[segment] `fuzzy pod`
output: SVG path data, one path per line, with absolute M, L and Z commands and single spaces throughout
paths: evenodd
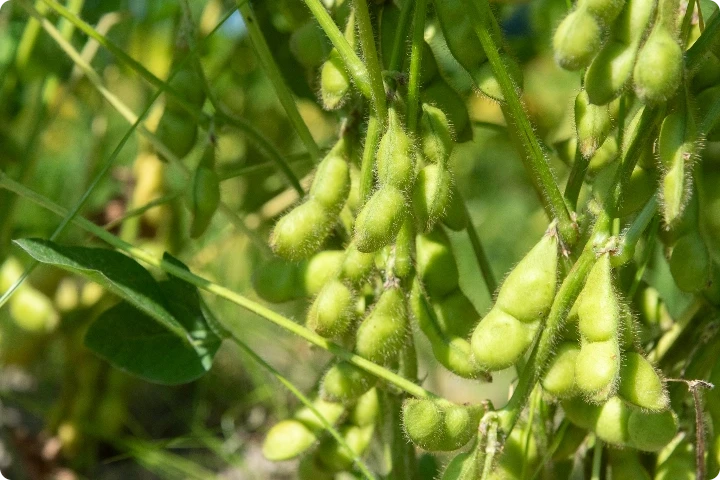
M 619 149 L 616 135 L 609 135 L 598 149 L 596 150 L 589 163 L 586 175 L 591 181 L 600 172 L 613 163 L 619 158 Z
M 345 146 L 345 142 L 342 138 L 330 152 L 319 164 L 312 184 L 310 190 L 310 197 L 325 208 L 328 215 L 337 215 L 346 203 L 350 190 L 350 170 L 345 155 L 347 155 L 347 150 Z
M 436 14 L 449 49 L 451 54 L 465 70 L 472 74 L 487 58 L 473 27 L 471 18 L 468 14 L 467 4 L 460 0 L 434 0 Z
M 679 428 L 677 415 L 672 410 L 668 410 L 661 412 L 648 412 L 634 408 L 628 418 L 628 431 L 631 446 L 639 450 L 653 452 L 658 451 L 668 444 L 675 436 Z
M 553 37 L 553 46 L 556 63 L 566 70 L 579 70 L 588 66 L 600 49 L 602 37 L 602 30 L 597 20 L 583 8 L 578 8 L 567 15 L 562 21 L 556 30 Z
M 265 438 L 262 449 L 263 456 L 270 461 L 282 461 L 291 459 L 300 455 L 309 449 L 317 440 L 317 436 L 306 426 L 300 421 L 293 419 L 288 419 L 275 424 L 268 432 Z
M 610 340 L 618 336 L 620 317 L 620 306 L 612 284 L 612 268 L 609 254 L 603 254 L 596 262 L 590 272 L 577 302 L 578 308 L 578 324 L 579 330 L 584 339 L 589 342 L 598 342 Z
M 325 437 L 320 443 L 317 452 L 318 463 L 325 467 L 327 470 L 337 472 L 348 470 L 351 468 L 354 462 L 354 458 L 346 448 L 338 443 L 333 437 Z M 360 456 L 366 451 L 370 444 L 375 429 L 373 425 L 366 426 L 362 427 L 354 425 L 346 425 L 341 428 L 339 432 L 346 444 L 352 451 L 355 455 Z
M 183 112 L 176 112 L 172 110 L 166 110 L 160 120 L 155 134 L 159 141 L 169 149 L 169 151 L 179 159 L 184 158 L 192 149 L 196 142 L 198 134 L 197 126 L 192 119 Z
M 314 409 L 331 425 L 336 424 L 346 412 L 346 408 L 342 403 L 329 401 L 323 399 L 319 397 L 313 400 L 312 404 Z M 322 432 L 325 428 L 323 422 L 319 419 L 315 412 L 306 406 L 304 406 L 293 414 L 293 419 L 297 420 L 304 424 L 310 430 L 315 433 Z
M 604 401 L 616 392 L 621 361 L 619 346 L 616 338 L 607 341 L 597 342 L 584 342 L 576 359 L 575 372 L 575 382 L 579 391 L 596 403 Z
M 403 423 L 407 435 L 414 444 L 428 451 L 451 451 L 456 450 L 466 444 L 476 435 L 481 416 L 484 410 L 478 406 L 462 406 L 432 399 L 408 399 L 403 406 Z
M 345 261 L 346 253 L 341 250 L 327 250 L 319 252 L 300 264 L 298 271 L 298 279 L 299 287 L 303 295 L 309 297 L 313 297 L 319 294 L 323 287 L 339 273 Z
M 406 216 L 402 226 L 396 238 L 394 252 L 394 262 L 393 269 L 394 275 L 398 278 L 403 279 L 409 276 L 414 269 L 415 235 L 415 225 L 410 216 Z
M 532 472 L 538 465 L 541 459 L 539 455 L 539 451 L 536 436 L 531 428 L 526 424 L 514 428 L 506 440 L 504 447 L 496 464 L 489 476 L 488 475 L 487 480 L 513 480 L 525 477 L 522 472 Z
M 420 122 L 421 140 L 421 145 L 424 156 L 430 162 L 445 166 L 451 154 L 454 147 L 453 132 L 447 117 L 441 109 L 425 103 L 422 106 L 422 113 Z
M 22 285 L 9 300 L 9 310 L 10 316 L 16 325 L 25 331 L 39 334 L 50 333 L 58 326 L 60 318 L 54 308 L 51 300 L 43 293 L 31 286 L 27 285 Z
M 639 52 L 633 74 L 633 79 L 636 93 L 641 101 L 655 104 L 667 101 L 675 94 L 681 82 L 684 64 L 682 49 L 677 40 L 665 28 L 658 24 L 653 29 L 650 35 Z
M 494 74 L 490 62 L 485 62 L 475 73 L 473 77 L 475 84 L 480 92 L 491 99 L 500 102 L 504 102 L 505 100 L 501 87 Z M 501 53 L 500 56 L 502 62 L 509 74 L 514 84 L 517 88 L 522 89 L 523 85 L 523 73 L 516 61 L 508 55 Z
M 298 274 L 296 265 L 278 257 L 274 257 L 259 264 L 254 271 L 252 278 L 253 287 L 257 295 L 265 301 L 273 303 L 284 303 L 298 298 Z
M 328 58 L 324 63 L 321 69 L 320 80 L 320 94 L 325 110 L 335 110 L 341 107 L 344 103 L 350 90 L 351 84 L 350 76 L 340 55 L 336 49 L 332 49 Z
M 618 218 L 624 218 L 640 210 L 657 191 L 658 178 L 656 170 L 648 170 L 636 165 L 623 190 L 623 195 L 620 200 L 620 203 L 614 213 Z M 608 169 L 601 175 L 597 177 L 597 190 L 609 186 L 613 179 L 615 169 Z M 610 189 L 606 189 L 600 190 L 610 194 Z M 602 199 L 607 203 L 607 198 Z
M 478 464 L 478 454 L 477 449 L 471 448 L 469 451 L 456 454 L 447 465 L 440 480 L 476 480 L 480 474 L 480 468 Z
M 206 97 L 203 85 L 203 79 L 195 68 L 191 66 L 185 66 L 175 73 L 169 83 L 170 88 L 178 94 L 177 97 L 172 95 L 166 95 L 166 104 L 165 109 L 182 115 L 187 113 L 178 98 L 181 98 L 191 105 L 201 108 L 205 102 Z
M 310 20 L 299 28 L 294 30 L 289 39 L 289 47 L 290 51 L 298 62 L 306 68 L 311 69 L 322 64 L 329 52 L 330 46 L 328 39 L 316 21 Z
M 547 370 L 542 381 L 542 386 L 545 391 L 557 398 L 564 398 L 572 396 L 576 393 L 575 382 L 575 366 L 580 349 L 577 344 L 570 342 L 563 342 L 556 350 L 555 354 L 548 365 Z
M 416 236 L 416 259 L 418 275 L 430 297 L 438 299 L 456 290 L 459 286 L 459 273 L 449 238 L 441 227 L 436 227 L 432 232 Z
M 331 367 L 324 376 L 321 382 L 321 395 L 328 400 L 344 403 L 350 403 L 355 401 L 374 386 L 377 381 L 376 377 L 345 361 L 340 361 Z
M 372 388 L 366 393 L 359 397 L 356 403 L 353 407 L 347 419 L 348 422 L 354 425 L 362 427 L 374 425 L 380 413 L 380 402 L 378 390 L 376 388 Z
M 444 412 L 444 425 L 445 435 L 447 438 L 446 443 L 442 446 L 444 451 L 449 451 L 456 450 L 466 444 L 477 435 L 479 423 L 484 412 L 484 408 L 480 406 L 465 406 L 452 404 L 440 406 Z
M 439 75 L 423 89 L 420 94 L 422 102 L 436 107 L 443 111 L 456 134 L 456 142 L 460 143 L 472 139 L 473 134 L 470 119 L 465 100 Z
M 612 126 L 612 120 L 608 106 L 599 106 L 591 104 L 587 92 L 583 89 L 576 97 L 574 108 L 576 128 L 580 151 L 583 156 L 587 158 L 592 157 L 608 136 Z
M 360 252 L 353 242 L 346 249 L 344 258 L 342 264 L 342 271 L 341 276 L 352 284 L 356 285 L 364 281 L 370 275 L 374 268 L 375 264 L 375 254 Z
M 337 280 L 330 280 L 322 289 L 313 302 L 308 312 L 306 326 L 320 335 L 327 338 L 341 337 L 347 332 L 354 320 L 355 295 L 346 285 Z
M 613 445 L 622 446 L 628 445 L 630 440 L 628 429 L 628 421 L 633 410 L 618 397 L 610 397 L 601 407 L 588 404 L 579 398 L 562 401 L 563 409 L 570 420 L 580 426 L 591 430 L 602 440 Z
M 270 245 L 275 253 L 289 260 L 301 260 L 308 257 L 319 250 L 334 225 L 335 218 L 327 213 L 323 206 L 311 198 L 290 211 L 277 222 L 270 237 Z
M 372 310 L 362 322 L 358 328 L 356 335 L 355 352 L 371 361 L 378 363 L 385 363 L 396 357 L 406 339 L 408 331 L 408 315 L 403 292 L 398 288 L 389 288 L 383 292 Z
M 590 15 L 594 16 L 598 20 L 604 25 L 611 25 L 619 15 L 625 5 L 625 0 L 583 0 L 582 5 Z
M 706 57 L 700 69 L 696 71 L 692 77 L 692 92 L 699 93 L 708 88 L 710 88 L 720 84 L 720 59 L 715 52 L 709 52 Z M 698 103 L 699 105 L 703 105 L 702 103 Z
M 624 8 L 614 23 L 612 33 L 612 39 L 628 45 L 634 45 L 636 50 L 646 33 L 655 15 L 657 4 L 656 0 L 649 1 L 645 0 L 626 0 Z
M 400 229 L 407 214 L 406 198 L 401 191 L 391 186 L 384 186 L 374 193 L 363 207 L 358 215 L 355 223 L 354 242 L 359 252 L 370 253 L 375 252 L 394 241 Z
M 478 321 L 480 317 L 477 311 L 472 303 L 464 293 L 458 288 L 433 304 L 439 326 L 445 334 L 462 338 L 468 338 Z
M 609 463 L 612 471 L 612 479 L 652 480 L 650 475 L 641 462 L 638 452 L 628 449 L 619 449 L 613 448 L 608 450 Z
M 530 323 L 537 322 L 549 312 L 555 295 L 557 279 L 557 268 L 558 264 L 557 239 L 555 235 L 545 235 L 513 269 L 503 282 L 499 290 L 495 306 L 511 315 L 521 322 Z
M 555 461 L 566 459 L 575 455 L 587 437 L 588 433 L 587 428 L 581 428 L 573 422 L 569 423 L 562 436 L 557 447 L 552 455 L 552 460 Z
M 605 44 L 586 71 L 584 85 L 590 102 L 595 105 L 605 105 L 618 97 L 631 78 L 637 55 L 637 45 L 633 44 L 629 45 L 616 40 L 612 40 Z
M 407 191 L 412 185 L 414 178 L 415 166 L 412 143 L 401 122 L 395 109 L 391 108 L 389 112 L 387 130 L 380 140 L 376 159 L 377 163 L 377 174 L 380 185 L 393 187 L 401 191 Z
M 531 323 L 522 322 L 496 306 L 478 323 L 471 337 L 471 344 L 474 357 L 477 363 L 484 369 L 488 371 L 498 371 L 511 366 L 527 351 L 535 336 L 539 322 Z
M 451 184 L 450 196 L 442 220 L 443 225 L 454 231 L 461 231 L 468 227 L 466 226 L 470 220 L 465 205 L 455 184 Z
M 699 231 L 695 230 L 681 237 L 673 247 L 669 260 L 670 270 L 677 287 L 686 292 L 697 292 L 707 287 L 710 277 L 712 266 L 712 261 L 706 245 Z
M 214 170 L 205 167 L 201 165 L 196 169 L 193 180 L 192 203 L 192 222 L 190 232 L 191 238 L 198 238 L 206 231 L 220 203 L 220 183 L 218 175 Z
M 684 108 L 670 114 L 663 120 L 658 139 L 658 159 L 664 170 L 661 186 L 663 216 L 666 224 L 671 226 L 679 220 L 688 202 L 692 192 L 691 185 L 692 178 L 691 169 L 696 149 L 697 135 L 694 119 Z
M 658 373 L 649 361 L 640 354 L 635 352 L 626 352 L 620 372 L 620 383 L 618 391 L 618 395 L 626 401 L 641 408 L 652 411 L 659 411 L 667 409 L 669 405 L 669 398 L 664 388 L 663 382 Z
M 443 218 L 451 198 L 452 176 L 448 170 L 437 164 L 429 164 L 419 172 L 413 188 L 412 201 L 416 221 L 420 231 L 429 231 L 435 225 L 437 221 Z

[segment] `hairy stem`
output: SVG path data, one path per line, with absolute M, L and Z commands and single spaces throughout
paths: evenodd
M 385 124 L 387 117 L 387 106 L 386 95 L 382 75 L 382 71 L 377 52 L 375 40 L 367 0 L 354 0 L 356 21 L 358 26 L 359 42 L 364 56 L 372 93 L 372 101 L 378 120 L 382 126 Z
M 424 35 L 427 4 L 427 0 L 416 0 L 413 19 L 412 40 L 409 79 L 407 98 L 407 124 L 408 130 L 411 134 L 415 132 L 417 126 L 419 105 L 419 95 L 423 48 L 424 44 Z

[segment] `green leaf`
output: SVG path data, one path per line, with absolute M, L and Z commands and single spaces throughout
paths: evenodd
M 37 260 L 80 274 L 98 283 L 122 297 L 124 301 L 104 312 L 89 328 L 85 338 L 86 346 L 119 368 L 152 382 L 167 384 L 185 383 L 198 378 L 210 369 L 215 354 L 222 340 L 209 325 L 201 309 L 198 289 L 173 275 L 159 283 L 137 262 L 112 250 L 80 247 L 64 247 L 44 240 L 26 239 L 15 242 Z M 166 253 L 164 259 L 182 268 L 188 268 L 179 261 Z

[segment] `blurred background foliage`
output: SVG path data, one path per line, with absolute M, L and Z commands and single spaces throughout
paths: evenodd
M 28 280 L 34 298 L 0 309 L 0 471 L 13 480 L 48 478 L 248 478 L 291 478 L 292 466 L 267 463 L 258 450 L 266 429 L 298 405 L 293 397 L 235 346 L 224 344 L 210 373 L 192 384 L 176 387 L 154 386 L 121 373 L 87 351 L 81 343 L 84 328 L 116 299 L 96 286 L 47 267 L 39 267 Z M 223 216 L 217 214 L 208 233 L 198 240 L 189 239 L 188 180 L 178 165 L 162 162 L 142 136 L 134 134 L 122 150 L 110 174 L 95 191 L 81 214 L 133 243 L 157 252 L 166 250 L 182 259 L 197 273 L 253 298 L 252 275 L 264 252 L 257 242 L 265 239 L 275 219 L 298 199 L 263 151 L 240 130 L 224 126 L 217 130 L 219 171 L 223 173 L 222 199 L 256 235 L 255 239 Z M 76 203 L 130 126 L 50 36 L 13 0 L 0 10 L 0 168 L 17 181 L 67 207 Z M 467 74 L 451 59 L 437 26 L 431 22 L 425 33 L 445 79 L 466 98 L 472 122 L 472 138 L 454 150 L 451 166 L 498 279 L 535 243 L 547 226 L 546 218 L 506 130 L 498 105 L 472 91 Z M 579 74 L 563 71 L 554 64 L 550 44 L 552 30 L 567 9 L 566 0 L 540 0 L 500 5 L 505 33 L 525 73 L 525 102 L 538 133 L 552 151 L 553 168 L 562 183 L 568 172 L 566 144 L 573 133 L 571 107 L 580 82 Z M 249 122 L 290 162 L 295 173 L 307 183 L 312 165 L 254 54 L 237 11 L 197 51 L 215 100 L 231 113 Z M 311 46 L 293 36 L 312 19 L 300 0 L 253 1 L 262 30 L 316 142 L 325 150 L 333 144 L 339 125 L 337 117 L 318 106 L 318 68 L 330 46 L 321 34 Z M 171 66 L 183 14 L 182 2 L 172 0 L 67 0 L 66 5 L 155 75 L 166 79 Z M 246 342 L 304 391 L 312 389 L 330 357 L 233 305 L 208 297 L 209 306 Z M 89 61 L 108 90 L 139 115 L 156 90 L 125 64 L 38 2 L 37 7 Z M 0 190 L 0 291 L 5 291 L 29 261 L 9 240 L 29 236 L 48 238 L 60 221 L 42 209 Z M 499 407 L 506 401 L 514 370 L 501 373 L 491 385 L 462 380 L 437 367 L 425 343 L 420 371 L 427 387 L 454 401 L 477 401 L 488 397 Z M 466 235 L 452 233 L 463 289 L 482 315 L 491 304 Z M 235 5 L 226 0 L 188 0 L 197 38 L 205 37 Z M 669 282 L 664 258 L 659 253 L 648 269 L 672 313 L 680 312 L 689 301 Z M 61 238 L 64 243 L 86 245 L 97 243 L 83 232 L 71 227 Z M 307 299 L 274 307 L 294 319 L 303 319 Z M 132 209 L 158 198 L 168 200 L 138 216 L 118 221 Z M 162 96 L 147 116 L 146 127 L 153 132 L 163 111 Z M 184 161 L 190 167 L 198 162 L 205 142 L 201 141 Z

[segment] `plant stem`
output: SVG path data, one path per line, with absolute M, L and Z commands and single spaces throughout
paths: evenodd
M 590 159 L 581 154 L 579 144 L 576 148 L 573 164 L 569 175 L 565 190 L 565 198 L 573 210 L 577 208 L 577 203 L 580 191 L 582 187 L 589 163 L 590 163 Z
M 320 336 L 306 328 L 264 306 L 249 299 L 231 290 L 176 266 L 122 240 L 82 217 L 77 216 L 72 220 L 76 225 L 99 238 L 115 248 L 124 252 L 135 259 L 162 270 L 187 282 L 241 307 L 304 339 L 310 343 L 394 385 L 398 388 L 418 398 L 437 398 L 437 396 L 418 385 L 383 367 L 349 351 L 343 347 Z M 0 171 L 0 188 L 5 188 L 42 207 L 62 217 L 67 214 L 67 210 L 41 195 L 8 177 L 4 172 Z
M 484 463 L 481 475 L 481 480 L 489 479 L 494 465 L 494 461 L 498 446 L 498 420 L 494 418 L 490 420 L 490 421 L 487 427 L 486 442 L 484 456 Z
M 271 81 L 278 97 L 296 132 L 300 137 L 307 150 L 316 163 L 321 157 L 320 151 L 307 126 L 300 114 L 292 94 L 283 77 L 266 41 L 250 3 L 246 0 L 237 0 L 236 4 L 245 22 L 250 41 L 263 69 Z
M 467 221 L 466 231 L 469 238 L 479 267 L 489 294 L 492 299 L 498 286 L 490 264 L 484 248 L 482 244 L 466 203 L 463 201 L 463 205 L 465 206 Z
M 718 40 L 718 34 L 720 34 L 720 14 L 716 11 L 706 24 L 705 28 L 700 36 L 686 53 L 686 57 L 685 64 L 695 71 L 701 67 L 708 53 L 715 47 Z
M 377 149 L 380 139 L 382 131 L 382 124 L 375 114 L 371 114 L 369 119 L 362 158 L 360 182 L 360 202 L 362 206 L 369 198 L 373 190 L 373 186 L 375 159 Z
M 331 17 L 320 0 L 305 0 L 306 4 L 333 45 L 336 48 L 356 86 L 365 98 L 373 98 L 373 90 L 371 84 L 371 78 L 367 68 L 357 55 Z
M 385 59 L 389 70 L 392 71 L 399 71 L 402 67 L 405 56 L 401 54 L 406 45 L 405 41 L 407 26 L 409 22 L 413 5 L 413 1 L 407 1 L 402 4 L 393 42 L 393 47 L 390 59 Z
M 355 14 L 358 30 L 359 42 L 365 58 L 365 62 L 370 82 L 370 86 L 372 93 L 372 100 L 376 115 L 381 125 L 385 124 L 387 117 L 387 110 L 386 95 L 382 75 L 382 71 L 378 57 L 367 0 L 354 0 Z
M 409 77 L 407 100 L 407 116 L 406 120 L 409 133 L 414 134 L 416 129 L 418 118 L 420 81 L 424 40 L 424 35 L 427 5 L 427 0 L 416 0 L 413 19 L 412 40 Z
M 522 156 L 525 160 L 525 165 L 535 184 L 541 186 L 540 195 L 550 207 L 554 216 L 558 219 L 560 232 L 565 242 L 571 246 L 579 238 L 577 229 L 551 170 L 548 160 L 535 133 L 519 96 L 517 87 L 506 69 L 499 52 L 500 48 L 493 37 L 492 32 L 498 29 L 493 15 L 487 0 L 472 0 L 476 15 L 468 14 L 474 21 L 473 26 L 490 63 L 493 73 L 499 84 L 506 104 L 510 114 L 509 122 L 517 129 L 518 137 L 523 148 Z
M 603 447 L 603 443 L 596 435 L 595 439 L 595 443 L 593 453 L 593 460 L 592 469 L 591 480 L 600 480 L 601 476 L 602 458 Z

